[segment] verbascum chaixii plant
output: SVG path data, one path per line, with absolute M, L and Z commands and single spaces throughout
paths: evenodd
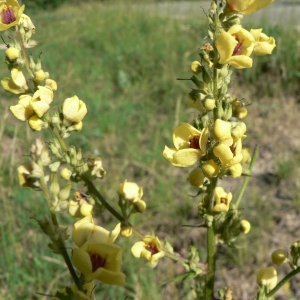
M 29 159 L 17 169 L 20 186 L 42 192 L 48 211 L 47 215 L 35 218 L 41 230 L 49 238 L 51 251 L 63 257 L 72 279 L 72 284 L 59 291 L 52 291 L 50 297 L 54 299 L 94 299 L 100 284 L 123 286 L 126 282 L 126 275 L 122 272 L 123 248 L 117 243 L 120 234 L 126 237 L 137 235 L 140 240 L 132 243 L 131 251 L 134 257 L 146 259 L 148 267 L 155 268 L 161 259 L 172 259 L 183 265 L 186 271 L 184 275 L 168 281 L 191 281 L 189 299 L 235 299 L 233 290 L 228 287 L 215 291 L 217 246 L 220 242 L 233 248 L 239 235 L 249 233 L 252 225 L 242 217 L 242 212 L 239 208 L 257 153 L 257 148 L 252 152 L 244 146 L 247 129 L 245 121 L 248 111 L 239 95 L 233 95 L 228 89 L 234 69 L 251 68 L 256 55 L 270 55 L 276 46 L 275 39 L 264 34 L 261 28 L 248 30 L 241 25 L 242 16 L 254 13 L 274 1 L 242 0 L 213 0 L 207 14 L 208 34 L 203 45 L 199 49 L 199 59 L 191 63 L 192 76 L 187 79 L 196 85 L 189 93 L 189 105 L 197 111 L 197 116 L 192 123 L 182 122 L 172 133 L 174 148 L 165 147 L 162 154 L 173 167 L 192 168 L 189 174 L 189 183 L 198 189 L 199 202 L 195 208 L 202 223 L 198 227 L 206 230 L 207 260 L 201 261 L 196 247 L 191 247 L 187 258 L 177 254 L 168 242 L 162 242 L 154 232 L 143 234 L 131 223 L 131 215 L 145 212 L 147 205 L 143 198 L 143 189 L 137 183 L 125 180 L 119 186 L 115 205 L 107 201 L 93 182 L 106 176 L 101 157 L 94 155 L 86 155 L 74 145 L 68 145 L 67 138 L 72 134 L 79 133 L 87 123 L 85 117 L 88 112 L 88 105 L 76 95 L 71 95 L 61 103 L 56 100 L 57 83 L 43 67 L 41 54 L 36 60 L 28 52 L 28 48 L 32 48 L 37 44 L 32 38 L 36 28 L 30 17 L 23 13 L 25 8 L 15 0 L 0 1 L 0 30 L 10 30 L 14 37 L 13 42 L 6 43 L 5 61 L 11 76 L 1 79 L 3 90 L 16 95 L 16 100 L 9 108 L 14 117 L 42 135 L 45 129 L 50 130 L 53 138 L 46 142 L 41 138 L 37 138 L 30 148 Z M 263 268 L 257 272 L 257 300 L 272 299 L 276 291 L 299 272 L 300 241 L 291 244 L 290 254 L 281 249 L 274 250 L 271 260 L 277 267 L 287 262 L 292 270 L 278 283 L 276 268 L 272 266 Z M 227 177 L 234 179 L 245 175 L 245 180 L 239 195 L 235 195 L 227 188 L 222 186 L 220 179 Z M 105 209 L 116 219 L 112 232 L 96 224 L 96 216 Z M 68 214 L 74 218 L 73 231 L 69 233 L 68 224 L 61 224 L 61 214 Z M 73 245 L 71 249 L 66 247 L 67 240 Z

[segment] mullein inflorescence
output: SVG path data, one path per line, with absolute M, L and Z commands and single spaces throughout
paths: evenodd
M 124 285 L 126 279 L 121 270 L 122 264 L 122 248 L 114 242 L 120 234 L 128 238 L 134 232 L 142 240 L 135 243 L 131 249 L 133 256 L 147 259 L 149 267 L 155 267 L 161 257 L 168 257 L 180 262 L 185 266 L 187 273 L 182 280 L 189 278 L 205 278 L 200 288 L 191 289 L 191 294 L 197 299 L 214 299 L 214 289 L 216 245 L 221 242 L 232 246 L 239 234 L 247 234 L 251 228 L 250 222 L 243 219 L 232 193 L 218 185 L 218 179 L 225 177 L 237 178 L 251 170 L 251 157 L 249 149 L 242 146 L 246 136 L 246 125 L 242 120 L 249 114 L 241 99 L 227 91 L 233 68 L 243 69 L 252 67 L 252 55 L 264 55 L 271 54 L 275 46 L 275 39 L 262 33 L 262 29 L 253 29 L 248 31 L 241 26 L 242 14 L 251 14 L 271 3 L 273 0 L 213 0 L 207 16 L 209 27 L 206 43 L 199 49 L 200 60 L 191 63 L 191 70 L 193 74 L 190 79 L 196 86 L 189 92 L 189 104 L 200 113 L 193 123 L 183 123 L 173 130 L 173 148 L 165 147 L 163 155 L 173 165 L 179 167 L 194 167 L 189 175 L 189 183 L 198 188 L 201 199 L 197 208 L 198 214 L 205 222 L 200 226 L 207 229 L 207 263 L 201 263 L 196 247 L 191 247 L 188 260 L 174 253 L 172 246 L 166 242 L 164 245 L 154 233 L 143 235 L 129 221 L 131 216 L 136 213 L 144 213 L 147 204 L 143 199 L 143 190 L 138 184 L 126 180 L 120 184 L 118 191 L 118 200 L 119 212 L 110 205 L 96 188 L 93 181 L 103 178 L 106 174 L 101 157 L 94 155 L 85 156 L 76 146 L 67 146 L 66 139 L 72 134 L 81 130 L 83 126 L 83 120 L 88 111 L 85 103 L 74 95 L 54 107 L 55 93 L 58 88 L 57 84 L 43 68 L 41 54 L 36 60 L 27 54 L 27 49 L 34 47 L 38 43 L 31 39 L 36 29 L 29 16 L 24 14 L 25 5 L 20 6 L 17 0 L 0 1 L 0 30 L 11 30 L 16 34 L 12 45 L 6 44 L 5 61 L 12 76 L 0 80 L 4 90 L 18 96 L 18 101 L 10 106 L 10 111 L 19 120 L 25 122 L 34 131 L 52 130 L 53 139 L 46 143 L 41 138 L 37 138 L 30 148 L 30 160 L 18 167 L 19 185 L 43 192 L 50 215 L 36 219 L 41 229 L 51 240 L 49 246 L 53 252 L 63 256 L 75 285 L 53 293 L 53 299 L 95 299 L 95 289 L 97 281 L 110 285 Z M 260 269 L 257 276 L 257 283 L 261 286 L 256 299 L 268 299 L 284 282 L 277 284 L 277 273 L 274 267 Z M 272 262 L 277 265 L 288 262 L 293 270 L 289 278 L 299 272 L 298 261 L 300 254 L 299 241 L 291 245 L 290 260 L 285 250 L 279 249 L 272 254 Z M 69 239 L 67 227 L 59 224 L 58 215 L 65 212 L 80 220 L 74 222 L 74 229 L 71 235 L 74 247 L 70 254 L 64 243 Z M 111 232 L 95 224 L 95 216 L 106 208 L 118 221 Z M 233 299 L 234 291 L 226 288 L 219 291 L 220 299 Z

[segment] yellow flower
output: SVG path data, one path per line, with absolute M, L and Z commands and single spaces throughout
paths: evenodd
M 227 212 L 229 209 L 230 203 L 232 199 L 232 192 L 226 193 L 222 187 L 216 187 L 215 189 L 214 204 L 213 211 L 220 212 Z
M 245 133 L 247 128 L 245 123 L 243 122 L 231 122 L 231 135 L 234 140 L 242 139 L 246 138 L 246 137 Z
M 48 79 L 45 80 L 45 85 L 50 88 L 54 91 L 58 90 L 57 89 L 57 85 L 56 81 L 53 80 L 48 78 Z
M 104 228 L 103 227 L 94 225 L 94 221 L 91 215 L 85 217 L 74 224 L 74 229 L 72 234 L 72 238 L 75 244 L 79 247 L 81 247 L 84 243 L 88 241 L 92 241 L 102 243 L 112 243 L 115 241 L 119 234 L 121 229 L 120 223 L 118 224 L 112 232 L 110 232 Z
M 132 247 L 131 250 L 134 256 L 137 257 L 142 257 L 148 260 L 149 261 L 151 266 L 154 267 L 157 265 L 159 258 L 163 257 L 165 254 L 163 250 L 162 249 L 161 244 L 159 240 L 156 236 L 146 235 L 143 239 L 143 241 L 136 242 Z
M 259 10 L 272 3 L 275 0 L 227 0 L 227 5 L 230 10 L 234 12 L 238 12 L 246 15 L 251 14 Z
M 5 90 L 10 92 L 16 94 L 26 93 L 28 91 L 28 87 L 26 78 L 22 70 L 17 68 L 12 68 L 11 73 L 11 77 L 13 78 L 5 78 L 1 80 L 1 84 L 2 86 Z
M 68 98 L 66 99 L 63 104 L 63 112 L 64 118 L 68 121 L 72 123 L 77 123 L 81 121 L 87 113 L 87 109 L 85 104 L 83 101 L 79 100 L 77 96 L 72 96 L 74 97 Z
M 204 180 L 205 176 L 201 168 L 199 167 L 197 167 L 191 171 L 189 175 L 189 181 L 191 185 L 201 188 L 203 185 Z
M 189 124 L 188 123 L 184 123 L 174 129 L 173 134 L 173 141 L 175 148 L 168 148 L 166 145 L 163 153 L 164 157 L 174 166 L 187 167 L 191 166 L 196 163 L 198 159 L 206 153 L 206 145 L 208 138 L 208 129 L 206 128 L 201 131 L 201 132 Z
M 252 53 L 254 46 L 255 40 L 251 33 L 244 29 L 243 29 L 241 25 L 234 25 L 226 32 L 224 32 L 219 35 L 216 40 L 216 45 L 218 52 L 220 56 L 219 63 L 222 64 L 229 64 L 238 69 L 244 68 L 248 68 L 252 67 L 252 59 L 249 57 Z
M 25 8 L 25 5 L 20 6 L 17 0 L 6 0 L 5 2 L 3 1 L 0 2 L 0 12 L 1 16 L 0 23 L 0 31 L 6 30 L 13 26 L 18 25 L 21 16 Z
M 121 184 L 120 185 L 119 190 L 119 194 L 125 199 L 132 203 L 136 202 L 140 200 L 141 200 L 143 193 L 143 189 L 133 182 L 127 182 L 127 180 L 126 180 Z
M 38 86 L 38 89 L 34 94 L 31 100 L 31 106 L 34 111 L 37 115 L 38 117 L 42 117 L 49 109 L 50 108 L 50 104 L 53 100 L 53 92 L 51 88 L 42 86 Z
M 41 131 L 42 129 L 47 127 L 47 123 L 43 122 L 43 120 L 42 120 L 37 116 L 35 115 L 29 118 L 28 123 L 32 130 L 37 131 Z
M 262 287 L 262 286 L 266 285 L 268 286 L 268 290 L 271 290 L 276 286 L 277 282 L 277 273 L 275 268 L 273 267 L 267 267 L 269 268 L 264 268 L 259 271 L 257 275 L 257 281 L 258 285 Z
M 93 212 L 93 204 L 89 201 L 90 199 L 88 198 L 83 194 L 79 192 L 75 192 L 74 194 L 75 196 L 75 200 L 70 200 L 69 203 L 69 214 L 75 217 L 82 217 L 91 215 Z
M 32 97 L 28 95 L 22 95 L 19 97 L 19 101 L 17 105 L 11 106 L 10 105 L 10 109 L 14 116 L 18 119 L 22 121 L 24 121 L 30 119 L 33 115 L 34 113 L 32 108 L 30 104 Z
M 73 250 L 72 255 L 74 266 L 84 275 L 86 282 L 93 280 L 98 280 L 106 284 L 113 285 L 125 285 L 125 275 L 121 273 L 122 257 L 122 249 L 118 246 L 114 244 L 110 243 L 101 243 L 90 241 L 88 241 L 80 247 Z
M 242 144 L 241 139 L 236 140 L 238 141 L 233 141 L 233 139 L 228 139 L 221 142 L 216 146 L 214 147 L 213 151 L 214 155 L 218 157 L 220 160 L 224 169 L 227 169 L 241 162 L 243 158 L 242 151 Z
M 262 29 L 251 29 L 250 32 L 254 38 L 255 40 L 254 48 L 253 53 L 256 55 L 262 55 L 271 54 L 273 50 L 276 46 L 275 40 L 273 37 L 269 37 L 263 33 L 262 34 Z

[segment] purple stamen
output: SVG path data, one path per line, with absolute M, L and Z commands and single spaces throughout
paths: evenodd
M 15 21 L 16 19 L 14 12 L 11 6 L 10 6 L 3 8 L 3 9 L 1 13 L 1 19 L 3 24 L 9 24 Z
M 104 268 L 104 267 L 106 263 L 106 258 L 102 258 L 102 257 L 95 253 L 88 253 L 90 254 L 90 258 L 92 263 L 92 272 L 94 272 L 99 268 Z

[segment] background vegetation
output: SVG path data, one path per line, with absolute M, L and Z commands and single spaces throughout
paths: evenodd
M 144 199 L 149 207 L 143 217 L 136 217 L 134 223 L 146 233 L 153 229 L 161 239 L 167 239 L 181 255 L 186 255 L 190 244 L 195 244 L 199 249 L 201 257 L 204 261 L 205 238 L 201 229 L 181 227 L 182 224 L 198 225 L 201 221 L 197 216 L 197 204 L 200 199 L 192 197 L 196 192 L 186 183 L 189 170 L 172 167 L 162 156 L 164 145 L 171 145 L 172 130 L 179 122 L 192 120 L 196 112 L 187 106 L 187 93 L 193 85 L 187 81 L 176 81 L 177 77 L 186 78 L 190 77 L 189 64 L 198 58 L 196 49 L 202 45 L 206 30 L 205 18 L 200 6 L 190 15 L 175 15 L 167 11 L 158 13 L 138 5 L 125 5 L 115 1 L 71 5 L 67 3 L 50 12 L 35 9 L 33 14 L 27 11 L 37 28 L 35 39 L 40 43 L 33 51 L 36 58 L 42 52 L 43 66 L 58 83 L 55 102 L 59 106 L 65 98 L 76 95 L 87 103 L 89 111 L 82 132 L 71 137 L 69 142 L 82 148 L 85 153 L 95 153 L 102 156 L 108 175 L 96 185 L 112 203 L 117 203 L 117 188 L 125 178 L 144 187 Z M 255 273 L 258 268 L 269 265 L 271 252 L 278 247 L 284 248 L 299 238 L 300 213 L 299 180 L 300 153 L 299 148 L 299 102 L 300 56 L 298 42 L 300 34 L 296 24 L 272 25 L 266 20 L 264 24 L 248 24 L 250 29 L 264 27 L 264 32 L 276 38 L 277 46 L 272 56 L 255 58 L 254 68 L 235 73 L 232 90 L 247 102 L 250 117 L 246 119 L 248 136 L 246 142 L 250 148 L 259 145 L 259 158 L 242 205 L 244 215 L 253 225 L 253 229 L 247 237 L 240 237 L 237 249 L 230 249 L 220 246 L 221 257 L 218 261 L 217 287 L 231 286 L 237 299 L 252 299 L 256 289 Z M 0 299 L 48 299 L 37 295 L 36 292 L 48 294 L 70 282 L 66 268 L 60 258 L 52 254 L 46 246 L 46 237 L 39 232 L 34 218 L 46 212 L 41 194 L 17 187 L 16 167 L 26 159 L 31 141 L 40 134 L 31 132 L 23 123 L 15 121 L 7 110 L 17 100 L 1 90 L 0 147 L 0 191 L 1 211 L 0 228 L 1 232 Z M 169 284 L 161 286 L 157 284 L 183 273 L 185 269 L 166 259 L 159 262 L 158 268 L 152 271 L 145 267 L 145 262 L 131 257 L 130 248 L 137 238 L 133 237 L 129 239 L 121 238 L 118 242 L 125 246 L 123 271 L 127 274 L 127 282 L 124 288 L 99 287 L 99 299 L 184 299 L 189 288 L 183 284 Z M 299 279 L 295 278 L 289 287 L 279 293 L 278 299 L 300 299 Z M 108 214 L 104 213 L 99 216 L 99 224 L 113 228 L 116 221 Z M 234 183 L 230 178 L 223 183 L 236 194 L 243 178 Z M 2 52 L 3 63 L 0 67 L 0 78 L 8 76 Z M 61 222 L 68 223 L 66 217 L 62 217 Z M 279 270 L 280 275 L 286 271 L 284 267 Z M 8 41 L 8 33 L 3 36 Z

